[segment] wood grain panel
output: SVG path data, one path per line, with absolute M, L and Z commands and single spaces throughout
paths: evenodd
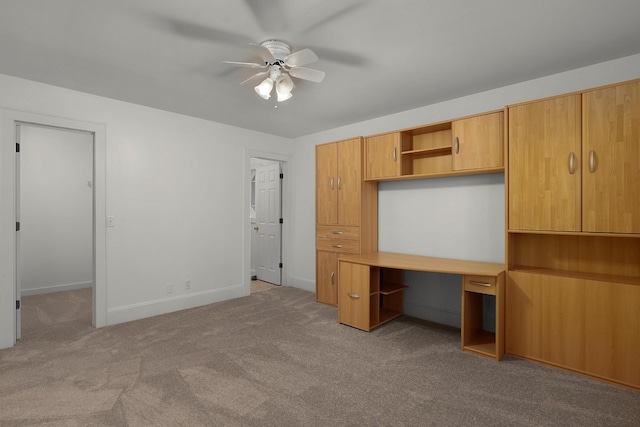
M 640 323 L 640 286 L 621 283 L 560 277 L 512 271 L 509 275 L 507 294 L 507 353 L 543 362 L 635 388 L 640 390 L 640 331 L 637 327 Z
M 509 107 L 509 229 L 572 231 L 579 231 L 581 227 L 580 165 L 581 141 L 580 118 L 580 95 L 570 95 Z M 574 173 L 570 174 L 569 163 L 570 153 L 574 154 Z
M 337 146 L 337 153 L 338 189 L 337 193 L 338 197 L 338 224 L 345 225 L 360 225 L 361 208 L 362 172 L 362 138 L 355 138 L 350 140 L 340 141 Z
M 339 284 L 338 305 L 338 317 L 339 323 L 346 324 L 366 331 L 370 331 L 370 302 L 369 293 L 370 267 L 362 265 L 339 261 L 339 274 L 340 280 Z
M 338 300 L 338 269 L 337 254 L 335 253 L 320 251 L 316 251 L 316 301 L 322 303 L 337 306 Z
M 400 175 L 400 132 L 394 132 L 386 134 L 372 136 L 365 138 L 365 179 L 372 179 L 390 177 L 395 177 Z M 396 150 L 396 158 L 393 157 L 394 149 Z
M 584 131 L 583 170 L 582 174 L 583 186 L 583 230 L 594 232 L 640 233 L 640 81 L 586 92 L 583 97 Z
M 316 145 L 316 223 L 325 224 L 337 224 L 338 217 L 337 206 L 337 143 Z
M 452 136 L 454 140 L 453 169 L 460 170 L 499 167 L 504 165 L 503 128 L 503 112 L 498 112 L 494 113 L 481 115 L 454 121 L 452 125 Z M 458 153 L 455 152 L 455 141 L 456 137 L 458 141 Z

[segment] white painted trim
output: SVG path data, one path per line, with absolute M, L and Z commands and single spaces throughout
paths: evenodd
M 106 326 L 106 125 L 86 122 L 5 109 L 0 112 L 0 198 L 2 202 L 0 208 L 0 348 L 12 347 L 16 341 L 16 327 L 15 304 L 17 297 L 15 290 L 16 271 L 15 232 L 15 123 L 23 123 L 84 131 L 94 133 L 94 260 L 93 323 L 94 327 Z
M 282 231 L 282 260 L 283 264 L 282 279 L 281 286 L 289 286 L 288 269 L 288 260 L 291 259 L 289 253 L 292 241 L 289 230 L 291 229 L 291 200 L 292 196 L 291 189 L 292 176 L 290 176 L 293 169 L 291 156 L 277 153 L 267 152 L 246 148 L 244 148 L 244 157 L 243 212 L 245 221 L 242 250 L 243 258 L 243 281 L 245 288 L 245 295 L 250 295 L 251 269 L 250 259 L 251 255 L 251 231 L 250 207 L 248 202 L 250 198 L 251 172 L 251 158 L 258 158 L 271 160 L 281 162 L 284 176 L 282 187 L 281 199 L 283 204 L 282 209 L 282 213 L 284 220 Z
M 295 276 L 290 276 L 289 286 L 290 286 L 309 291 L 315 293 L 316 289 L 316 284 L 314 280 L 310 280 L 308 279 Z
M 136 320 L 202 306 L 231 299 L 247 296 L 244 284 L 239 284 L 230 287 L 177 296 L 151 301 L 112 308 L 108 309 L 108 324 L 113 325 Z
M 80 289 L 90 288 L 94 287 L 92 282 L 84 282 L 82 283 L 77 283 L 56 285 L 47 287 L 35 288 L 31 289 L 21 290 L 21 297 L 37 295 L 68 291 Z

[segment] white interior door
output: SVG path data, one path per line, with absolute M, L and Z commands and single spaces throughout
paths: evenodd
M 280 164 L 276 162 L 265 166 L 256 167 L 256 213 L 257 239 L 257 254 L 256 271 L 257 279 L 279 285 L 281 284 L 281 240 L 282 226 L 280 222 L 281 214 L 281 191 Z

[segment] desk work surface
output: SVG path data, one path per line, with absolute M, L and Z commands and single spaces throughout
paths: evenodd
M 386 252 L 371 252 L 357 255 L 355 254 L 341 254 L 338 259 L 342 261 L 358 264 L 405 270 L 432 272 L 466 275 L 499 276 L 505 269 L 504 264 L 493 263 L 444 258 L 405 254 Z

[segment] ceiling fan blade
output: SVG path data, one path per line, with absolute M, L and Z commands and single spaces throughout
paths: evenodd
M 166 21 L 174 33 L 178 34 L 184 37 L 190 38 L 236 45 L 244 43 L 249 43 L 253 40 L 245 35 L 239 33 L 231 32 L 201 25 L 185 21 L 173 19 L 168 19 Z
M 257 52 L 261 58 L 261 59 L 267 63 L 272 63 L 276 61 L 276 60 L 270 51 L 265 47 L 258 44 L 252 43 L 249 44 L 254 47 L 255 47 Z
M 235 65 L 248 67 L 253 68 L 265 68 L 269 65 L 265 64 L 251 63 L 244 62 L 226 61 L 222 61 L 225 63 Z
M 284 9 L 281 4 L 280 0 L 245 0 L 245 2 L 253 14 L 261 30 L 267 33 L 277 34 L 283 32 L 286 28 L 286 24 L 284 18 Z
M 342 18 L 342 17 L 354 12 L 366 5 L 366 0 L 358 0 L 354 3 L 346 6 L 336 11 L 331 12 L 322 2 L 317 3 L 319 6 L 309 13 L 310 16 L 314 16 L 317 20 L 315 23 L 305 28 L 300 28 L 300 32 L 305 33 L 310 32 L 318 28 L 328 24 L 334 20 Z
M 319 83 L 323 80 L 325 76 L 325 72 L 313 69 L 306 68 L 300 67 L 295 67 L 288 70 L 289 74 L 294 77 L 305 80 L 313 81 L 314 82 Z
M 285 64 L 290 67 L 296 67 L 303 66 L 319 60 L 318 56 L 311 50 L 307 48 L 293 53 L 287 56 L 284 60 Z
M 327 48 L 319 46 L 311 46 L 312 49 L 325 61 L 325 60 L 350 66 L 359 67 L 367 66 L 370 62 L 368 59 L 361 55 L 351 52 L 335 49 Z
M 240 85 L 241 85 L 253 79 L 261 76 L 268 75 L 269 73 L 269 71 L 263 71 L 265 72 L 260 72 L 248 78 L 240 83 Z

